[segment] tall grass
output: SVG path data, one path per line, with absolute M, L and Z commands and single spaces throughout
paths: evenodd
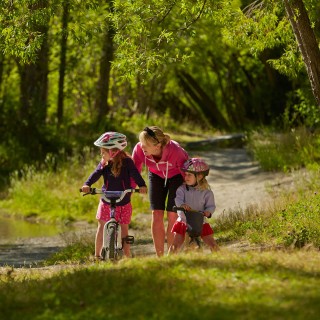
M 100 158 L 99 154 L 92 155 L 88 148 L 81 157 L 78 155 L 70 158 L 65 162 L 59 165 L 54 171 L 48 167 L 44 170 L 39 171 L 32 167 L 27 167 L 21 172 L 13 174 L 11 178 L 11 186 L 8 192 L 8 196 L 0 202 L 1 208 L 7 210 L 12 215 L 28 217 L 50 223 L 68 223 L 77 220 L 84 220 L 90 222 L 95 221 L 95 214 L 100 196 L 82 196 L 79 191 L 89 175 L 95 168 Z M 149 205 L 147 198 L 143 195 L 136 194 L 132 196 L 133 207 L 138 208 L 139 213 L 148 211 Z M 99 188 L 103 185 L 102 178 L 93 186 Z
M 266 208 L 250 208 L 234 210 L 220 216 L 215 222 L 215 230 L 220 236 L 220 241 L 244 240 L 272 248 L 280 246 L 285 247 L 301 248 L 305 246 L 311 246 L 320 249 L 320 200 L 317 194 L 298 199 L 296 202 L 290 202 L 278 199 L 273 205 Z
M 271 132 L 267 130 L 262 132 L 255 132 L 249 135 L 248 141 L 250 150 L 252 151 L 254 157 L 259 163 L 262 168 L 267 171 L 281 171 L 286 172 L 319 163 L 320 157 L 320 137 L 318 132 L 312 132 L 305 128 L 297 128 L 288 132 L 280 133 Z

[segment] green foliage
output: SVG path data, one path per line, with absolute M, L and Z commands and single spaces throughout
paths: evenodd
M 249 207 L 245 209 L 231 210 L 218 218 L 215 222 L 215 229 L 218 233 L 222 232 L 219 241 L 240 239 L 268 247 L 278 247 L 276 246 L 295 248 L 300 248 L 310 246 L 320 249 L 320 200 L 317 193 L 312 190 L 319 190 L 319 182 L 316 184 L 310 184 L 300 181 L 300 187 L 305 186 L 300 196 L 298 190 L 284 190 L 282 195 L 275 201 L 273 205 L 267 208 Z M 314 172 L 309 175 L 314 175 Z
M 111 17 L 117 31 L 115 37 L 115 41 L 117 45 L 116 60 L 114 67 L 118 70 L 126 77 L 130 77 L 135 74 L 139 73 L 145 76 L 156 71 L 161 74 L 160 66 L 172 63 L 183 62 L 191 55 L 183 49 L 178 46 L 176 40 L 182 37 L 189 37 L 193 35 L 193 23 L 200 17 L 203 10 L 203 1 L 181 1 L 177 2 L 167 1 L 157 1 L 149 0 L 147 6 L 144 1 L 131 2 L 125 1 L 115 1 L 115 12 Z
M 5 55 L 14 57 L 28 63 L 36 59 L 38 50 L 40 49 L 44 35 L 40 32 L 34 29 L 35 25 L 39 26 L 43 26 L 47 25 L 53 10 L 54 10 L 54 5 L 48 7 L 39 1 L 22 0 L 18 2 L 14 1 L 1 1 L 0 10 L 0 23 L 3 27 L 0 34 L 0 51 L 4 53 Z
M 320 111 L 319 106 L 315 105 L 313 96 L 310 96 L 310 92 L 301 89 L 297 89 L 289 95 L 287 103 L 287 107 L 283 116 L 283 122 L 286 127 L 290 128 L 299 125 L 303 124 L 308 127 L 313 128 L 318 127 L 320 122 Z
M 305 69 L 304 64 L 301 56 L 298 50 L 298 47 L 294 44 L 288 45 L 290 44 L 288 44 L 282 55 L 277 59 L 269 59 L 268 62 L 272 67 L 280 72 L 280 73 L 285 75 L 293 79 L 297 78 L 300 73 Z
M 273 61 L 271 58 L 270 62 L 273 62 L 275 67 L 284 68 L 280 71 L 287 71 L 291 73 L 299 66 L 301 69 L 303 65 L 301 62 L 297 64 L 297 57 L 294 58 L 294 55 L 298 55 L 298 50 L 290 24 L 285 15 L 283 6 L 281 2 L 273 1 L 268 1 L 262 3 L 256 2 L 252 2 L 242 11 L 238 10 L 235 15 L 231 10 L 225 18 L 225 23 L 231 23 L 230 27 L 225 29 L 224 34 L 226 38 L 231 43 L 235 44 L 240 47 L 249 49 L 252 55 L 258 56 L 268 49 L 275 48 L 283 46 L 285 49 L 283 53 L 284 57 L 280 60 Z M 234 15 L 234 19 L 230 20 L 230 15 Z M 286 62 L 290 62 L 285 67 Z M 289 54 L 290 58 L 286 58 Z
M 26 167 L 22 172 L 15 172 L 11 177 L 11 186 L 8 192 L 8 197 L 1 201 L 1 207 L 13 214 L 26 217 L 33 216 L 39 220 L 47 222 L 68 223 L 77 220 L 84 220 L 91 222 L 95 220 L 95 214 L 99 199 L 99 196 L 88 196 L 82 197 L 79 190 L 89 175 L 95 168 L 100 159 L 100 155 L 96 147 L 96 153 L 92 155 L 88 148 L 84 153 L 82 157 L 78 156 L 71 157 L 62 163 L 56 164 L 54 158 L 47 157 L 46 164 L 42 170 L 38 170 L 31 166 Z M 132 204 L 134 209 L 134 213 L 143 213 L 149 211 L 149 204 L 144 195 L 134 195 L 132 198 Z M 100 179 L 94 187 L 101 188 L 102 182 Z
M 287 132 L 277 134 L 272 132 L 267 132 L 261 133 L 255 132 L 251 134 L 248 140 L 249 141 L 249 145 L 254 157 L 259 163 L 262 169 L 269 171 L 282 171 L 287 172 L 294 169 L 305 167 L 310 164 L 317 163 L 320 158 L 320 140 L 318 132 L 312 132 L 305 128 L 296 128 L 298 129 L 293 129 Z
M 279 227 L 282 226 L 281 231 L 286 245 L 300 248 L 306 246 L 307 244 L 311 244 L 320 249 L 320 201 L 317 194 L 290 205 L 285 209 L 278 213 L 278 222 L 282 222 Z
M 147 115 L 135 114 L 133 115 L 129 118 L 125 118 L 120 115 L 123 115 L 123 110 L 120 110 L 119 114 L 118 112 L 119 120 L 122 119 L 122 126 L 125 131 L 132 132 L 136 132 L 135 140 L 137 143 L 139 134 L 148 124 L 150 126 L 155 125 L 159 126 L 161 128 L 166 128 L 162 130 L 167 130 L 173 127 L 177 127 L 174 122 L 170 115 L 170 110 L 168 109 L 164 112 L 163 116 L 159 116 L 155 115 L 151 117 L 147 117 Z
M 307 98 L 305 82 L 306 76 L 301 70 L 302 64 L 293 35 L 280 3 L 269 1 L 261 3 L 255 2 L 244 10 L 240 7 L 248 2 L 219 0 L 215 1 L 114 1 L 114 11 L 109 8 L 111 2 L 68 0 L 70 16 L 66 30 L 61 29 L 63 1 L 49 1 L 43 9 L 44 1 L 2 1 L 0 8 L 0 23 L 2 27 L 0 35 L 0 66 L 0 80 L 0 124 L 3 141 L 0 148 L 3 180 L 15 169 L 22 169 L 22 163 L 42 162 L 48 153 L 58 154 L 62 148 L 69 156 L 75 146 L 81 150 L 96 132 L 114 128 L 127 130 L 132 126 L 139 132 L 150 119 L 155 120 L 166 130 L 189 123 L 210 128 L 212 124 L 208 114 L 220 113 L 231 130 L 258 124 L 268 124 L 277 117 L 281 117 L 286 103 L 286 94 L 290 89 L 288 83 L 278 85 L 279 74 L 271 72 L 270 64 L 291 79 L 296 75 L 294 86 L 303 91 L 288 101 L 288 117 L 298 115 L 309 123 L 317 123 L 318 117 L 312 99 Z M 47 38 L 49 53 L 48 88 L 47 113 L 43 123 L 44 128 L 31 124 L 33 117 L 21 119 L 21 123 L 34 129 L 29 135 L 14 123 L 22 112 L 21 89 L 21 67 L 35 60 L 44 39 L 43 26 L 49 28 Z M 97 119 L 97 80 L 99 76 L 105 31 L 111 24 L 115 31 L 113 47 L 115 51 L 110 78 L 109 113 L 101 119 Z M 57 107 L 60 59 L 60 40 L 63 35 L 67 35 L 66 69 L 63 94 L 64 108 L 62 125 L 57 128 Z M 196 85 L 187 88 L 182 86 L 179 76 L 182 72 L 187 73 Z M 315 13 L 319 6 L 309 0 L 306 4 L 310 12 L 312 23 L 316 23 Z M 35 145 L 26 147 L 23 143 L 28 136 Z M 176 119 L 177 124 L 170 121 L 171 117 Z M 221 123 L 217 120 L 215 126 L 219 127 Z M 20 69 L 15 65 L 18 60 Z M 35 106 L 34 114 L 39 110 Z
M 101 263 L 81 265 L 61 265 L 55 269 L 46 268 L 41 271 L 29 269 L 16 270 L 6 269 L 0 276 L 0 298 L 2 302 L 0 309 L 0 316 L 4 319 L 102 319 L 107 317 L 114 319 L 136 318 L 145 319 L 212 319 L 212 314 L 217 319 L 288 319 L 292 318 L 316 320 L 320 311 L 319 299 L 320 272 L 317 253 L 256 252 L 242 253 L 221 252 L 213 255 L 196 254 L 171 256 L 162 258 L 144 258 L 123 260 L 116 264 L 110 263 Z
M 42 264 L 47 265 L 53 265 L 59 263 L 61 264 L 66 263 L 74 263 L 78 264 L 79 263 L 88 262 L 90 257 L 94 254 L 94 243 L 91 238 L 80 235 L 80 239 L 75 236 L 74 239 L 66 239 L 67 245 L 59 251 L 54 254 Z

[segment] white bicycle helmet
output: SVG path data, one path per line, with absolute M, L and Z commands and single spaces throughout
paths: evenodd
M 126 136 L 120 133 L 116 132 L 107 132 L 103 134 L 94 142 L 94 146 L 95 145 L 102 148 L 111 149 L 116 148 L 120 150 L 123 150 L 127 145 L 127 141 Z
M 190 158 L 192 159 L 188 159 L 183 165 L 181 169 L 183 171 L 192 173 L 196 175 L 197 174 L 202 174 L 206 177 L 209 173 L 210 168 L 209 167 L 205 161 L 199 158 Z

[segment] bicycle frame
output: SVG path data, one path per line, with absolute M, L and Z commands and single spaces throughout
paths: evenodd
M 197 243 L 198 248 L 201 248 L 201 242 L 200 237 L 203 223 L 204 215 L 202 211 L 192 211 L 194 210 L 188 211 L 183 208 L 184 207 L 179 207 L 173 206 L 173 211 L 177 212 L 181 211 L 185 214 L 187 226 L 187 233 L 189 236 L 190 240 L 189 245 L 193 242 Z
M 127 193 L 139 192 L 139 189 L 127 189 L 123 191 L 104 191 L 101 189 L 94 188 L 90 188 L 90 192 L 83 195 L 92 194 L 90 195 L 101 194 L 101 198 L 105 201 L 110 204 L 110 220 L 104 224 L 103 235 L 102 260 L 108 259 L 112 260 L 116 260 L 122 257 L 123 242 L 119 245 L 118 241 L 119 223 L 115 218 L 116 208 L 117 203 L 121 201 Z M 134 240 L 133 236 L 127 236 L 125 242 L 131 244 L 135 241 Z

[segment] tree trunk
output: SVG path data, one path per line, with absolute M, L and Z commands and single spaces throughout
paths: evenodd
M 37 58 L 35 62 L 28 65 L 23 65 L 19 67 L 20 79 L 20 106 L 21 104 L 20 120 L 25 121 L 26 119 L 31 126 L 35 123 L 39 125 L 45 124 L 47 113 L 48 70 L 48 55 L 47 32 L 45 36 Z
M 38 142 L 45 137 L 41 133 L 41 129 L 45 128 L 47 113 L 48 76 L 48 63 L 49 49 L 47 37 L 48 35 L 48 21 L 35 21 L 33 27 L 33 31 L 39 33 L 43 36 L 41 46 L 37 54 L 37 57 L 35 61 L 29 64 L 20 64 L 18 65 L 20 77 L 20 111 L 18 115 L 19 127 L 17 128 L 22 144 L 27 146 L 31 156 L 36 158 L 41 152 L 41 148 L 46 146 Z M 41 1 L 35 4 L 29 6 L 29 10 L 44 10 L 48 4 L 44 1 Z
M 229 129 L 228 123 L 222 114 L 219 110 L 216 104 L 204 91 L 199 85 L 197 81 L 189 74 L 183 71 L 178 74 L 178 77 L 181 85 L 185 91 L 192 99 L 202 110 L 206 118 L 209 119 L 210 123 L 216 127 L 222 129 Z
M 311 26 L 309 18 L 303 2 L 302 0 L 283 0 L 288 17 L 292 27 L 294 33 L 306 67 L 307 72 L 311 85 L 312 91 L 318 105 L 320 107 L 320 52 L 318 44 L 315 35 Z
M 95 107 L 97 111 L 98 115 L 98 122 L 109 112 L 110 108 L 108 101 L 110 81 L 111 63 L 113 59 L 114 49 L 113 42 L 115 31 L 109 20 L 107 22 L 106 31 L 103 46 L 102 53 L 100 61 L 100 72 L 99 79 L 97 85 L 97 97 L 95 103 Z M 113 0 L 106 0 L 106 2 L 109 6 L 109 12 L 112 14 L 114 11 L 114 5 Z
M 58 101 L 57 110 L 57 125 L 59 128 L 63 121 L 64 103 L 64 83 L 66 67 L 67 40 L 67 32 L 69 16 L 69 0 L 64 0 L 63 3 L 62 29 L 61 46 L 60 56 L 59 77 Z
M 4 54 L 3 56 L 2 52 L 0 52 L 0 99 L 2 95 L 1 89 L 2 87 L 3 72 L 4 68 Z

